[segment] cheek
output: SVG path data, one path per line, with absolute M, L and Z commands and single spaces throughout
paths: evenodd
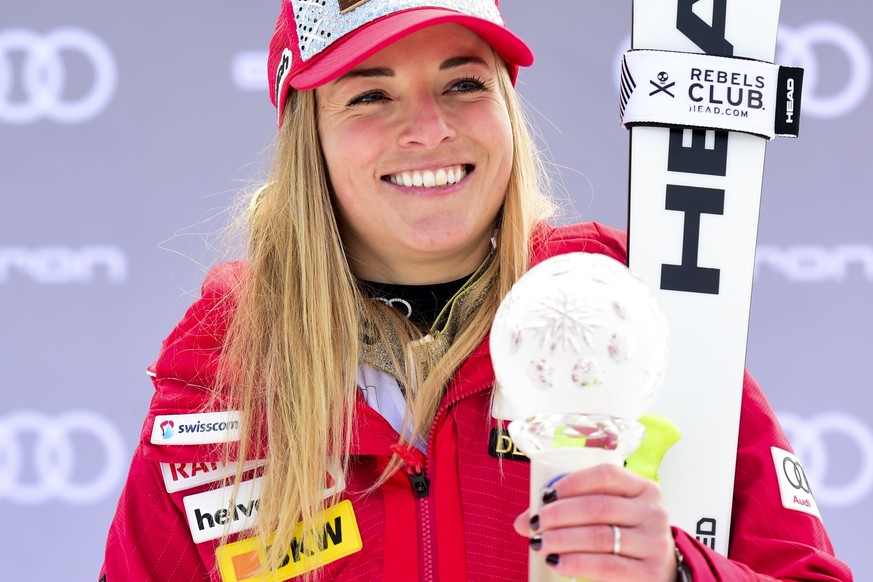
M 346 195 L 348 188 L 341 187 L 333 189 L 332 197 L 334 212 L 340 231 L 342 240 L 347 243 L 351 240 L 358 238 L 362 236 L 361 227 L 367 223 L 367 214 L 358 202 L 355 197 Z
M 335 186 L 344 183 L 348 184 L 369 179 L 373 177 L 375 170 L 375 164 L 381 149 L 378 132 L 369 130 L 365 124 L 357 124 L 353 127 L 343 128 L 333 128 L 322 135 L 322 146 L 330 179 Z
M 491 136 L 492 150 L 498 165 L 497 173 L 498 182 L 506 186 L 510 177 L 514 154 L 514 141 L 510 122 L 508 117 L 504 116 L 494 120 Z
M 499 166 L 501 170 L 508 170 L 512 163 L 513 153 L 513 138 L 510 119 L 504 105 L 500 104 L 494 106 L 486 124 L 480 118 L 477 124 L 470 127 L 481 127 L 480 140 L 486 144 L 495 160 L 499 160 Z
M 348 154 L 348 147 L 343 140 L 337 140 L 335 134 L 322 139 L 322 148 L 328 182 L 335 205 L 339 208 L 346 206 L 349 202 L 347 193 L 351 190 L 350 178 L 353 174 L 350 165 L 356 157 Z
M 319 137 L 324 158 L 329 177 L 331 180 L 342 165 L 341 160 L 345 157 L 342 152 L 344 147 L 343 140 L 337 132 L 330 127 L 326 130 L 319 130 Z

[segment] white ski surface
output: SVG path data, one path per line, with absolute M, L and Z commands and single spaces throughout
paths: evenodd
M 766 140 L 740 133 L 727 133 L 726 175 L 706 175 L 668 170 L 670 129 L 635 126 L 631 131 L 631 155 L 629 232 L 630 268 L 655 290 L 670 322 L 673 347 L 665 385 L 652 410 L 673 420 L 681 429 L 684 437 L 667 453 L 660 470 L 660 478 L 672 522 L 718 552 L 727 554 L 752 281 Z M 726 9 L 724 38 L 733 45 L 733 56 L 774 61 L 780 0 L 634 0 L 632 46 L 636 49 L 650 48 L 690 52 L 705 52 L 677 28 L 677 10 L 691 10 L 709 27 L 720 28 L 717 13 Z M 662 289 L 662 265 L 683 265 L 683 243 L 698 244 L 696 266 L 718 270 L 718 293 Z M 706 196 L 714 199 L 723 191 L 723 213 L 699 213 L 699 241 L 682 241 L 688 212 L 667 209 L 668 185 L 712 190 Z M 713 149 L 715 133 L 707 132 L 705 148 Z M 692 133 L 685 129 L 684 138 L 687 148 Z M 649 79 L 637 79 L 637 83 L 649 83 Z

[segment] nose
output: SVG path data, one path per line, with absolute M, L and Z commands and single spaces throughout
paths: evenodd
M 400 144 L 406 146 L 423 146 L 428 149 L 433 149 L 456 136 L 454 125 L 445 105 L 432 95 L 422 93 L 411 100 L 405 109 L 400 136 Z

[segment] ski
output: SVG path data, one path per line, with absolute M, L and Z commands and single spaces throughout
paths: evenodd
M 665 384 L 651 411 L 677 423 L 683 436 L 665 457 L 658 473 L 672 522 L 721 554 L 727 555 L 743 380 L 766 138 L 779 134 L 797 134 L 793 108 L 796 78 L 766 64 L 774 60 L 780 0 L 633 0 L 632 59 L 626 59 L 622 72 L 622 109 L 632 110 L 629 194 L 629 267 L 654 289 L 671 325 L 672 349 Z M 662 114 L 636 111 L 635 98 L 642 97 Z M 712 60 L 693 62 L 687 56 L 660 52 L 711 54 Z M 746 133 L 709 127 L 740 128 L 747 121 Z M 754 120 L 770 119 L 771 129 L 755 124 Z M 789 99 L 776 99 L 776 84 Z

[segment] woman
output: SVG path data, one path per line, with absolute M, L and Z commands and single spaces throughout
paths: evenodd
M 525 580 L 529 548 L 544 557 L 557 573 L 594 579 L 673 581 L 690 573 L 696 579 L 765 579 L 846 580 L 852 576 L 834 557 L 822 524 L 813 516 L 783 509 L 762 476 L 771 445 L 789 448 L 757 386 L 747 377 L 737 479 L 731 559 L 721 557 L 670 525 L 658 485 L 622 468 L 605 467 L 569 474 L 546 493 L 538 516 L 526 513 L 529 465 L 506 444 L 505 423 L 492 415 L 493 372 L 485 339 L 499 301 L 530 264 L 567 251 L 594 252 L 625 260 L 624 235 L 593 223 L 555 229 L 544 223 L 551 206 L 540 190 L 540 167 L 512 86 L 520 67 L 533 63 L 528 47 L 505 28 L 492 0 L 366 0 L 362 2 L 285 0 L 270 50 L 271 88 L 280 123 L 276 160 L 268 184 L 254 195 L 246 217 L 249 234 L 248 261 L 219 266 L 209 274 L 201 296 L 166 341 L 151 371 L 157 389 L 109 537 L 103 575 L 104 580 L 285 580 L 298 576 L 336 580 Z

